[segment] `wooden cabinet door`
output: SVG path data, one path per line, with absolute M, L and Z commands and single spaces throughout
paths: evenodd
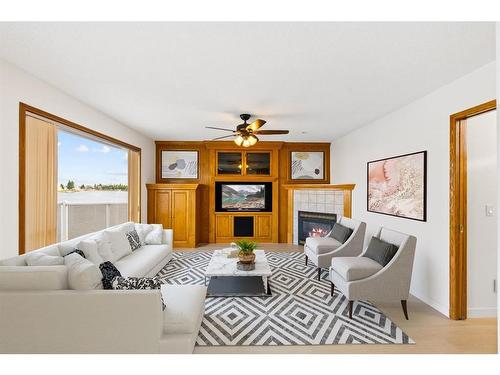
M 164 229 L 172 228 L 171 215 L 171 192 L 168 190 L 158 190 L 153 193 L 155 194 L 154 211 L 153 219 L 151 223 L 154 224 L 162 224 Z
M 255 216 L 255 237 L 258 239 L 267 239 L 272 237 L 272 216 L 270 215 L 257 215 L 259 216 Z
M 191 212 L 190 211 L 190 192 L 185 190 L 172 190 L 172 224 L 174 239 L 174 244 L 178 246 L 188 246 L 189 240 L 190 225 L 189 220 Z M 194 223 L 190 224 L 194 226 Z
M 216 241 L 224 241 L 224 239 L 228 239 L 232 237 L 233 235 L 233 223 L 232 216 L 228 215 L 217 215 L 216 218 Z

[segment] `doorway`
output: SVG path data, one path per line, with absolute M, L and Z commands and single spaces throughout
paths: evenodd
M 476 257 L 468 265 L 468 251 L 477 251 L 484 248 L 480 241 L 489 240 L 484 236 L 480 235 L 481 225 L 488 227 L 490 221 L 494 223 L 496 214 L 496 202 L 483 201 L 487 191 L 482 191 L 488 183 L 486 180 L 482 182 L 476 179 L 489 168 L 475 168 L 479 160 L 485 156 L 486 147 L 480 148 L 482 132 L 486 133 L 489 128 L 478 129 L 487 120 L 491 121 L 491 112 L 496 110 L 496 101 L 493 100 L 450 116 L 450 313 L 450 319 L 461 320 L 466 319 L 468 315 L 468 271 L 477 272 L 476 268 L 481 266 Z M 489 290 L 494 292 L 494 280 L 486 280 L 482 274 L 479 279 L 487 281 Z M 480 288 L 477 276 L 471 282 L 471 287 Z M 470 141 L 468 137 L 468 129 L 471 125 L 475 127 L 470 132 Z M 470 160 L 468 164 L 468 151 L 471 151 Z M 487 118 L 479 118 L 479 116 L 488 114 Z M 470 181 L 468 181 L 468 172 L 470 168 Z M 468 245 L 468 236 L 471 243 L 470 249 Z M 480 220 L 482 224 L 478 224 L 475 220 Z M 482 199 L 476 199 L 479 194 Z M 496 255 L 496 244 L 494 244 L 495 251 Z

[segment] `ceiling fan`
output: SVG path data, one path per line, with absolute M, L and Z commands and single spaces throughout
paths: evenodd
M 240 114 L 240 118 L 245 122 L 236 126 L 236 130 L 231 129 L 207 126 L 206 128 L 227 131 L 232 132 L 232 134 L 212 139 L 213 140 L 217 140 L 231 137 L 235 137 L 234 141 L 238 146 L 249 147 L 255 145 L 260 139 L 255 135 L 270 135 L 287 134 L 290 132 L 287 130 L 263 130 L 259 129 L 267 122 L 259 118 L 255 120 L 249 124 L 247 122 L 251 116 L 250 114 Z

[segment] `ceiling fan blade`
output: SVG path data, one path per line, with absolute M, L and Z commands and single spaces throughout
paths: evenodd
M 266 122 L 265 120 L 257 119 L 254 121 L 245 128 L 248 130 L 256 131 L 257 130 L 265 124 Z
M 268 135 L 289 134 L 289 130 L 256 130 L 258 131 L 254 131 L 253 134 Z
M 233 137 L 233 135 L 225 135 L 227 136 L 216 137 L 218 138 L 211 139 L 211 141 L 222 139 L 230 137 Z
M 226 131 L 230 131 L 234 133 L 235 131 L 232 129 L 223 128 L 215 127 L 207 126 L 204 128 L 213 129 Z

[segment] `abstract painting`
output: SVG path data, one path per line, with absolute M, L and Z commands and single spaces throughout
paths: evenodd
M 378 213 L 422 221 L 426 221 L 426 161 L 427 151 L 413 153 L 369 162 L 367 162 L 367 211 Z
M 166 179 L 198 179 L 198 151 L 161 151 L 161 178 Z
M 304 152 L 291 152 L 291 180 L 324 180 L 324 152 Z

